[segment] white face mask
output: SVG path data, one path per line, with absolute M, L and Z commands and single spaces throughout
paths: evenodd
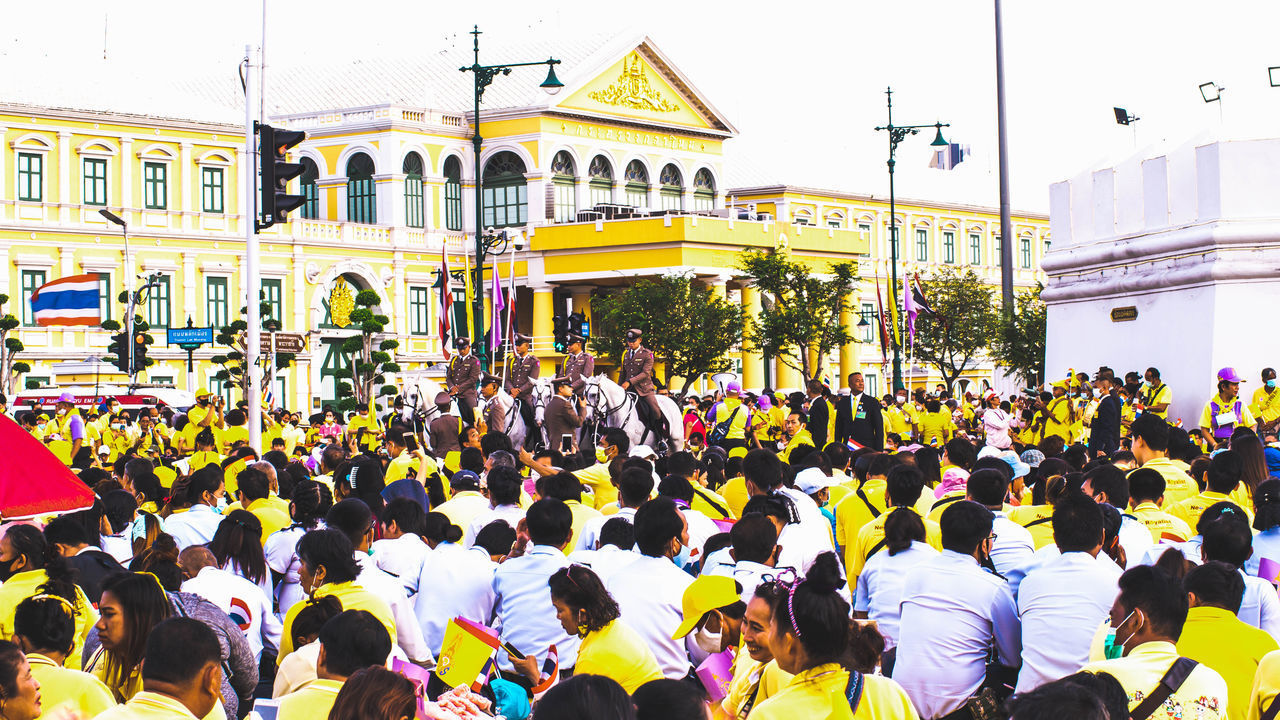
M 1097 388 L 1093 389 L 1093 394 L 1094 398 L 1101 398 L 1102 394 L 1101 390 Z
M 704 652 L 711 654 L 719 653 L 722 649 L 722 633 L 718 631 L 712 632 L 707 629 L 706 624 L 694 631 L 694 643 Z
M 66 415 L 67 411 L 65 409 L 59 408 L 56 412 L 57 416 L 61 417 Z

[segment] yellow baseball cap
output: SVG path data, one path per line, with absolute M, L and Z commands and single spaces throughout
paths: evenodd
M 702 575 L 687 587 L 683 595 L 682 602 L 684 619 L 672 636 L 673 640 L 685 637 L 693 630 L 704 615 L 709 611 L 730 605 L 741 600 L 738 585 L 732 578 L 718 575 Z
M 728 454 L 728 458 L 745 457 L 748 452 L 746 448 L 740 446 L 734 448 L 730 450 Z
M 195 396 L 198 399 L 204 397 L 210 396 L 211 392 L 207 389 L 201 389 L 196 391 Z

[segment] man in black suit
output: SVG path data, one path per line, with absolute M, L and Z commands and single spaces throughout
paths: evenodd
M 855 371 L 848 376 L 851 395 L 841 397 L 836 406 L 835 440 L 843 444 L 847 440 L 851 439 L 860 445 L 879 451 L 884 450 L 884 428 L 881 403 L 874 397 L 864 393 L 865 381 L 862 373 Z
M 1110 454 L 1119 448 L 1122 406 L 1115 384 L 1114 376 L 1108 368 L 1102 368 L 1094 384 L 1095 389 L 1100 392 L 1101 398 L 1090 422 L 1090 434 L 1088 446 L 1089 458 Z
M 89 542 L 89 531 L 81 521 L 92 515 L 92 510 L 54 518 L 44 529 L 44 536 L 52 551 L 62 555 L 75 571 L 75 581 L 92 603 L 96 604 L 100 601 L 103 582 L 114 574 L 128 572 L 113 557 Z
M 826 396 L 827 389 L 819 379 L 809 380 L 806 386 L 809 401 L 808 422 L 807 427 L 815 447 L 822 450 L 829 441 L 828 432 L 829 420 L 831 416 L 830 402 Z

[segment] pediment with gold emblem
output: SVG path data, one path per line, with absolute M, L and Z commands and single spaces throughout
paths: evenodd
M 687 79 L 649 40 L 645 39 L 603 63 L 599 70 L 583 68 L 585 80 L 572 84 L 566 97 L 552 106 L 557 110 L 582 112 L 599 117 L 618 117 L 633 121 L 645 121 L 668 126 L 681 126 L 728 135 L 736 134 L 736 130 Z

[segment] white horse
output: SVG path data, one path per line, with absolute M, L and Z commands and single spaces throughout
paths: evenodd
M 433 379 L 423 374 L 404 378 L 402 395 L 404 411 L 403 419 L 410 422 L 415 420 L 425 426 L 440 415 L 440 411 L 434 400 L 445 388 Z M 458 411 L 456 402 L 451 402 L 450 413 L 457 415 Z
M 518 449 L 522 447 L 528 432 L 521 414 L 515 410 L 515 400 L 506 391 L 500 391 L 489 399 L 480 398 L 479 409 L 481 417 L 490 403 L 497 403 L 502 409 L 506 422 L 505 433 L 511 441 L 512 447 Z M 534 381 L 532 392 L 534 415 L 538 425 L 537 431 L 542 434 L 543 440 L 546 440 L 545 431 L 542 425 L 546 404 L 553 392 L 550 378 L 539 378 Z
M 627 433 L 633 446 L 640 444 L 643 436 L 646 444 L 654 447 L 659 442 L 650 434 L 645 438 L 647 429 L 639 416 L 637 407 L 638 397 L 603 375 L 598 375 L 585 381 L 586 419 L 594 419 L 603 426 L 621 428 Z M 666 395 L 657 395 L 657 402 L 670 430 L 669 447 L 672 453 L 681 451 L 684 445 L 682 413 L 676 403 Z

